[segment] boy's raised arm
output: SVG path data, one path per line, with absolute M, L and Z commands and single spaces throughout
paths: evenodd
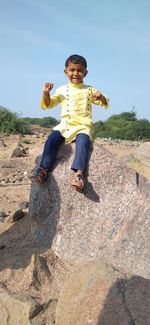
M 46 107 L 49 107 L 50 105 L 51 100 L 50 93 L 50 92 L 54 86 L 54 84 L 46 82 L 44 85 L 43 90 L 43 96 Z
M 92 94 L 92 99 L 95 100 L 100 100 L 104 106 L 107 106 L 108 104 L 108 102 L 105 96 L 102 95 L 104 94 L 102 94 L 98 91 Z

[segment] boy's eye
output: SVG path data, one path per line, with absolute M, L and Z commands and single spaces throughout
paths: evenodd
M 84 71 L 80 70 L 76 70 L 78 73 L 82 73 Z M 75 70 L 76 69 L 70 69 L 70 72 L 74 72 Z

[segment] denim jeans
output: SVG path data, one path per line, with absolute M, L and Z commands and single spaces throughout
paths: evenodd
M 62 143 L 63 143 L 65 139 L 64 138 L 59 131 L 55 130 L 48 137 L 45 143 L 41 161 L 40 163 L 40 167 L 42 167 L 48 170 L 49 171 L 51 171 L 53 167 L 56 160 L 56 156 L 59 148 Z M 71 167 L 72 170 L 77 171 L 77 170 L 86 171 L 88 161 L 89 153 L 89 144 L 90 144 L 89 140 L 89 136 L 83 133 L 78 133 L 75 140 L 76 144 L 76 148 L 75 155 L 73 163 Z

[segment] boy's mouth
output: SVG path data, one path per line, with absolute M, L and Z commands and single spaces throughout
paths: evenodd
M 72 80 L 79 82 L 81 82 L 81 78 L 73 77 L 72 76 Z

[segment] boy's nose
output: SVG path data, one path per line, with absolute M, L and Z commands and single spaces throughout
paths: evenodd
M 78 71 L 74 71 L 74 75 L 78 75 Z

